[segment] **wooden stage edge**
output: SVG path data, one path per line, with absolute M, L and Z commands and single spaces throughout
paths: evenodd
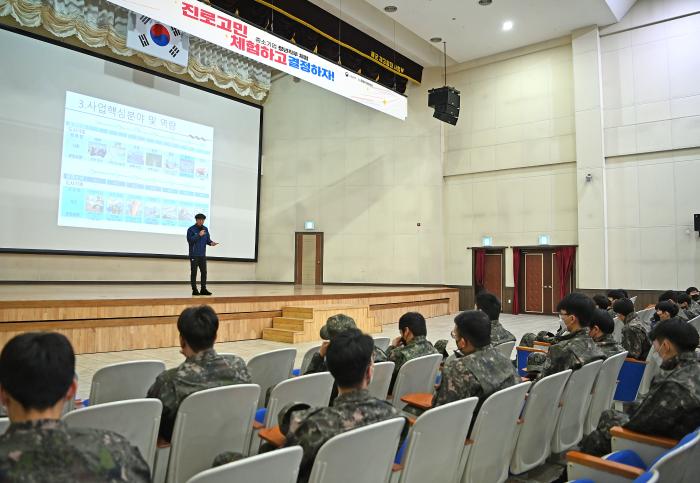
M 290 293 L 266 295 L 258 288 L 255 295 L 198 297 L 126 298 L 101 299 L 97 298 L 37 300 L 0 300 L 0 347 L 17 334 L 37 330 L 61 332 L 70 339 L 77 354 L 179 346 L 176 324 L 177 317 L 184 308 L 205 303 L 213 307 L 221 317 L 217 341 L 224 342 L 262 338 L 262 329 L 272 327 L 272 318 L 282 316 L 282 308 L 287 306 L 314 307 L 340 305 L 367 305 L 370 313 L 381 325 L 395 323 L 402 314 L 409 311 L 418 311 L 427 318 L 459 312 L 459 291 L 453 288 L 427 287 L 388 290 L 382 287 L 366 287 L 361 290 L 348 286 L 346 291 L 336 285 L 330 293 Z

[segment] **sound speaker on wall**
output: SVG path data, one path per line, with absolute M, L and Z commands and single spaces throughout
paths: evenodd
M 433 117 L 456 126 L 459 115 L 460 105 L 460 92 L 452 87 L 444 86 L 442 87 L 429 90 L 428 105 L 434 108 L 434 112 Z

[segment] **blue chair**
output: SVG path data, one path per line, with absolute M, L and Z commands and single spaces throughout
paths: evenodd
M 643 377 L 646 366 L 646 362 L 630 358 L 626 358 L 618 376 L 619 382 L 613 399 L 616 401 L 630 402 L 636 400 L 640 384 Z
M 517 346 L 516 349 L 516 356 L 518 372 L 521 377 L 527 375 L 526 369 L 527 363 L 527 359 L 530 353 L 537 352 L 546 353 L 546 351 L 540 349 L 536 349 L 524 346 Z

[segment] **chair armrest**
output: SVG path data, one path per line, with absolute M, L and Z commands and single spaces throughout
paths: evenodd
M 611 436 L 623 440 L 635 441 L 636 442 L 660 447 L 666 449 L 672 448 L 678 444 L 678 441 L 670 438 L 649 435 L 626 429 L 620 426 L 616 426 L 611 428 L 610 432 Z
M 392 472 L 399 472 L 403 470 L 403 465 L 394 463 L 392 467 Z
M 644 360 L 638 360 L 630 357 L 626 357 L 624 361 L 628 362 L 647 365 L 646 364 L 648 363 Z
M 270 443 L 278 448 L 282 447 L 286 443 L 286 438 L 281 432 L 278 425 L 273 427 L 261 429 L 258 434 L 260 438 Z
M 167 441 L 160 437 L 158 437 L 157 442 L 157 448 L 170 448 L 171 444 L 171 443 Z
M 426 410 L 432 408 L 433 394 L 429 393 L 410 393 L 412 394 L 407 394 L 402 397 L 401 396 L 401 400 L 411 406 Z
M 577 451 L 569 451 L 566 455 L 568 474 L 569 479 L 590 478 L 600 482 L 603 478 L 592 476 L 609 474 L 619 477 L 611 480 L 613 481 L 620 481 L 620 477 L 627 480 L 633 480 L 642 475 L 645 471 L 636 467 L 602 459 Z
M 533 348 L 525 346 L 517 346 L 516 349 L 517 351 L 534 352 L 547 353 L 547 351 L 540 349 Z
M 264 424 L 260 423 L 256 421 L 253 421 L 252 426 L 253 429 L 256 430 L 260 430 L 264 428 L 265 428 Z
M 611 428 L 611 446 L 613 451 L 630 450 L 636 453 L 648 467 L 659 457 L 675 446 L 677 442 L 672 439 L 648 435 L 629 430 L 618 426 Z

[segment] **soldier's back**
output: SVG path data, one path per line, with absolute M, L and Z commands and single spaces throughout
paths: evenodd
M 60 482 L 150 482 L 150 470 L 138 450 L 123 437 L 113 432 L 100 430 L 67 428 L 62 422 L 55 420 L 44 420 L 13 424 L 0 438 L 0 481 L 27 483 L 55 481 Z
M 516 339 L 514 335 L 506 329 L 503 326 L 498 320 L 492 320 L 491 323 L 491 341 L 493 346 L 507 342 L 513 341 L 513 343 Z

